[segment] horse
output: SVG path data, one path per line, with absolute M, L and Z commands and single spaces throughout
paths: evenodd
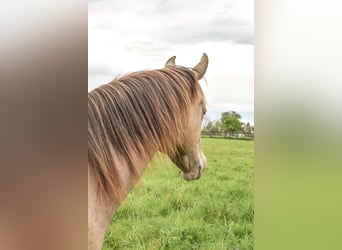
M 162 69 L 141 71 L 125 75 L 99 87 L 88 93 L 88 250 L 101 250 L 106 231 L 116 210 L 137 182 L 153 156 L 157 152 L 166 153 L 181 171 L 184 179 L 189 180 L 199 179 L 206 167 L 206 159 L 201 148 L 200 137 L 202 120 L 206 112 L 206 103 L 204 95 L 198 81 L 203 77 L 207 69 L 209 60 L 207 54 L 203 53 L 201 60 L 195 67 L 191 68 L 175 65 L 176 56 L 171 57 Z

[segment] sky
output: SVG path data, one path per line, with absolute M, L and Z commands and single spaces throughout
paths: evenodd
M 200 81 L 208 103 L 207 114 L 211 120 L 219 119 L 222 112 L 235 111 L 242 115 L 242 122 L 249 122 L 254 125 L 254 1 L 222 0 L 209 1 L 205 0 L 172 0 L 151 0 L 147 1 L 129 0 L 123 1 L 101 0 L 89 0 L 88 9 L 88 91 L 108 82 L 120 75 L 136 71 L 162 68 L 170 57 L 176 55 L 176 64 L 188 67 L 193 67 L 198 63 L 204 51 L 209 56 L 209 64 L 204 80 Z

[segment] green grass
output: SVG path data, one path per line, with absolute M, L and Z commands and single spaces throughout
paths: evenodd
M 157 159 L 146 171 L 129 196 L 118 210 L 107 233 L 103 249 L 175 249 L 179 250 L 198 249 L 212 250 L 225 249 L 253 249 L 253 189 L 254 157 L 254 141 L 202 138 L 202 147 L 207 159 L 207 168 L 200 180 L 188 182 L 181 178 L 178 169 L 168 159 Z

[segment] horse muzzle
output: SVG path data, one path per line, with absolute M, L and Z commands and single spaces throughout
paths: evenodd
M 191 180 L 195 180 L 200 179 L 202 174 L 205 170 L 206 166 L 206 162 L 205 157 L 201 164 L 197 167 L 195 171 L 185 172 L 187 173 L 182 172 L 182 175 L 184 179 L 189 181 Z

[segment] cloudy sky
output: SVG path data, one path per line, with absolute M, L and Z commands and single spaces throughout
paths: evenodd
M 207 85 L 202 83 L 203 88 L 207 96 L 208 106 L 208 115 L 212 120 L 220 118 L 222 112 L 234 110 L 242 115 L 242 120 L 254 124 L 254 5 L 254 1 L 222 0 L 209 1 L 205 0 L 172 0 L 151 0 L 147 1 L 131 0 L 120 1 L 104 0 L 89 0 L 88 10 L 89 14 L 89 78 L 88 87 L 89 91 L 102 84 L 107 83 L 120 74 L 149 69 L 162 68 L 169 57 L 177 55 L 176 64 L 189 67 L 196 65 L 204 52 L 208 53 L 209 65 L 206 75 Z

